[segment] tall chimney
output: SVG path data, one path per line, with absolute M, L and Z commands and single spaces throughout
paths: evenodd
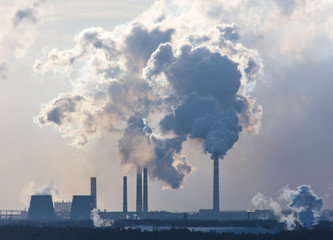
M 141 166 L 137 166 L 137 191 L 136 208 L 136 212 L 142 212 L 142 168 Z
M 143 212 L 148 212 L 148 185 L 147 172 L 147 168 L 144 168 L 143 173 L 144 171 L 144 178 L 143 183 L 144 181 L 143 190 Z
M 127 213 L 127 178 L 125 175 L 123 178 L 123 212 L 126 213 Z
M 218 153 L 214 153 L 213 156 L 214 163 L 214 167 L 213 186 L 213 211 L 217 213 L 220 211 L 219 200 L 219 160 Z
M 94 205 L 93 208 L 97 208 L 97 198 L 96 183 L 96 177 L 91 177 L 91 194 L 89 195 L 93 196 L 94 201 Z

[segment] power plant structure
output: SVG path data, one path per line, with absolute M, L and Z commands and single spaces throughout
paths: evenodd
M 220 207 L 219 190 L 219 158 L 218 153 L 214 153 L 213 156 L 214 169 L 213 172 L 213 212 L 215 213 L 219 213 L 220 211 Z
M 136 206 L 136 212 L 139 213 L 143 212 L 147 213 L 148 211 L 148 181 L 147 168 L 144 168 L 143 171 L 143 188 L 142 185 L 142 168 L 141 166 L 137 166 L 137 186 L 136 193 L 137 191 Z M 125 187 L 124 189 L 124 196 L 125 194 Z M 127 197 L 127 192 L 126 194 Z M 127 187 L 126 190 L 127 191 Z
M 50 220 L 56 217 L 65 219 L 78 220 L 89 220 L 91 212 L 95 207 L 97 210 L 97 181 L 96 177 L 90 177 L 90 195 L 74 195 L 72 201 L 73 202 L 66 202 L 66 208 L 63 206 L 65 202 L 55 204 L 57 212 L 53 206 L 52 196 L 48 195 L 33 195 L 31 198 L 31 202 L 28 214 L 28 219 Z M 159 218 L 175 216 L 176 215 L 170 213 L 166 214 L 167 213 L 148 212 L 148 172 L 147 168 L 142 168 L 141 166 L 137 166 L 136 179 L 136 212 L 128 212 L 128 185 L 127 176 L 123 176 L 123 208 L 121 212 L 100 212 L 100 215 L 105 218 L 120 219 L 131 215 L 142 218 L 153 217 Z M 207 218 L 220 219 L 219 188 L 219 160 L 218 153 L 214 153 L 213 156 L 214 167 L 213 178 L 213 210 L 200 210 L 199 215 Z
M 123 179 L 123 212 L 126 213 L 127 213 L 128 210 L 127 205 L 127 176 L 124 176 Z
M 73 220 L 89 220 L 91 212 L 94 208 L 95 203 L 94 198 L 92 195 L 74 195 L 73 198 L 70 215 L 70 219 Z
M 96 181 L 96 177 L 91 177 L 91 194 L 89 195 L 93 196 L 94 203 L 93 208 L 97 208 L 97 188 Z
M 138 213 L 142 212 L 142 168 L 141 166 L 137 166 L 137 181 L 136 198 L 136 212 Z
M 143 170 L 144 175 L 144 179 L 143 184 L 144 182 L 143 189 L 143 212 L 147 213 L 148 211 L 148 181 L 147 168 L 144 168 L 144 172 Z
M 55 219 L 55 213 L 53 205 L 52 196 L 50 195 L 32 195 L 31 198 L 30 205 L 28 213 L 28 219 L 34 221 L 54 221 Z
M 177 221 L 185 216 L 187 219 L 196 220 L 217 220 L 221 221 L 234 220 L 272 219 L 276 219 L 273 212 L 269 210 L 251 210 L 239 211 L 226 211 L 220 212 L 219 195 L 219 155 L 216 153 L 212 156 L 214 165 L 213 178 L 213 209 L 201 209 L 197 212 L 191 213 L 177 212 L 175 213 L 163 211 L 148 211 L 148 169 L 138 165 L 136 175 L 136 207 L 135 211 L 128 211 L 128 180 L 127 176 L 123 176 L 123 207 L 122 211 L 115 211 L 107 212 L 106 210 L 97 212 L 101 219 L 124 220 L 142 220 L 146 219 L 155 220 L 173 220 Z M 28 211 L 14 212 L 13 210 L 11 216 L 9 211 L 0 212 L 0 219 L 10 219 L 12 217 L 16 219 L 20 218 L 30 220 L 34 222 L 52 222 L 62 220 L 68 220 L 76 222 L 84 222 L 88 221 L 92 218 L 91 214 L 93 209 L 97 207 L 97 181 L 96 177 L 90 177 L 90 195 L 74 195 L 71 202 L 57 202 L 53 203 L 51 195 L 32 195 L 29 209 Z

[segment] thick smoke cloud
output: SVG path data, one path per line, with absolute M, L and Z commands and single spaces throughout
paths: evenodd
M 271 198 L 267 199 L 262 193 L 259 193 L 253 197 L 252 201 L 251 201 L 254 206 L 262 208 L 268 208 L 272 209 L 281 222 L 285 222 L 288 229 L 293 229 L 296 227 L 296 223 L 300 223 L 303 227 L 310 228 L 318 222 L 318 220 L 322 213 L 324 203 L 322 198 L 320 198 L 312 192 L 311 186 L 307 185 L 300 185 L 296 190 L 292 190 L 287 186 L 282 189 L 277 201 L 275 201 Z
M 211 154 L 216 153 L 222 158 L 238 139 L 238 134 L 241 130 L 241 126 L 238 123 L 238 119 L 235 110 L 231 108 L 224 112 L 218 110 L 216 100 L 212 96 L 203 97 L 199 97 L 196 92 L 183 97 L 181 105 L 178 105 L 174 111 L 174 114 L 167 115 L 160 123 L 161 127 L 164 131 L 168 131 L 173 130 L 176 134 L 185 136 L 189 133 L 191 138 L 197 138 L 204 141 L 205 151 Z
M 159 1 L 134 21 L 117 27 L 112 31 L 96 28 L 85 29 L 75 37 L 75 47 L 65 50 L 53 49 L 43 58 L 36 60 L 34 70 L 41 74 L 51 71 L 71 79 L 72 92 L 62 93 L 55 99 L 44 105 L 41 111 L 34 119 L 39 126 L 53 125 L 66 137 L 71 138 L 71 144 L 81 148 L 88 145 L 101 135 L 107 132 L 122 134 L 118 146 L 123 165 L 148 166 L 150 177 L 165 182 L 167 187 L 180 188 L 185 177 L 193 172 L 194 168 L 182 153 L 182 145 L 188 137 L 199 140 L 202 144 L 204 152 L 218 153 L 221 159 L 238 139 L 240 131 L 258 132 L 262 110 L 250 95 L 254 88 L 257 75 L 261 72 L 262 64 L 256 51 L 244 47 L 238 40 L 237 26 L 233 24 L 221 25 L 219 21 L 198 24 L 194 22 L 187 25 L 183 19 L 190 13 L 181 5 L 171 6 L 169 2 Z

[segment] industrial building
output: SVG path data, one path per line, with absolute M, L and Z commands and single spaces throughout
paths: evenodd
M 163 211 L 149 211 L 148 198 L 148 169 L 138 166 L 136 173 L 136 207 L 135 211 L 129 211 L 128 206 L 128 181 L 127 176 L 123 176 L 123 206 L 122 211 L 113 212 L 103 211 L 98 211 L 99 216 L 103 219 L 120 220 L 127 220 L 131 221 L 136 220 L 173 220 L 177 221 L 182 220 L 186 215 L 186 220 L 214 220 L 223 221 L 238 220 L 242 221 L 247 220 L 277 220 L 272 210 L 253 210 L 231 211 L 220 211 L 219 196 L 219 161 L 218 154 L 213 154 L 213 162 L 214 166 L 213 179 L 213 205 L 212 209 L 201 209 L 197 212 L 191 212 L 187 213 L 181 212 L 175 213 Z M 66 220 L 75 221 L 86 221 L 91 219 L 91 211 L 98 206 L 97 185 L 97 181 L 96 177 L 90 177 L 90 195 L 74 195 L 71 202 L 59 201 L 53 203 L 52 195 L 32 195 L 30 205 L 28 211 L 10 210 L 0 210 L 0 220 L 21 220 L 25 219 L 36 222 L 50 222 Z M 325 210 L 322 218 L 327 219 L 333 217 L 333 211 Z
M 134 221 L 137 220 L 162 221 L 164 220 L 179 221 L 183 220 L 185 215 L 187 220 L 214 220 L 223 221 L 266 220 L 277 220 L 272 210 L 253 210 L 231 211 L 220 211 L 219 207 L 218 162 L 218 157 L 215 153 L 213 157 L 214 168 L 213 183 L 213 209 L 201 209 L 197 212 L 192 212 L 186 213 L 182 212 L 148 211 L 148 173 L 147 168 L 137 167 L 136 198 L 136 211 L 128 211 L 128 192 L 127 194 L 128 185 L 127 176 L 123 176 L 123 206 L 122 211 L 114 212 L 102 211 L 98 211 L 99 216 L 103 219 L 122 220 Z M 91 211 L 98 206 L 97 201 L 97 181 L 96 177 L 90 177 L 90 195 L 74 195 L 71 203 L 62 201 L 53 203 L 52 195 L 32 195 L 30 205 L 28 211 L 8 210 L 0 210 L 0 220 L 4 220 L 8 221 L 15 220 L 27 220 L 35 222 L 50 222 L 67 220 L 74 221 L 86 221 L 91 219 Z M 325 210 L 322 217 L 323 220 L 333 217 L 333 211 Z

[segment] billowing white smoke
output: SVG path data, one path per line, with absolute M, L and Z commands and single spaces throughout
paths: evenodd
M 195 169 L 181 153 L 183 142 L 189 137 L 201 141 L 205 151 L 211 154 L 216 152 L 221 159 L 238 139 L 240 131 L 258 132 L 262 110 L 250 96 L 257 76 L 261 72 L 262 64 L 256 51 L 245 48 L 238 40 L 237 27 L 233 24 L 222 24 L 219 17 L 211 17 L 209 11 L 201 11 L 200 6 L 186 1 L 157 1 L 150 9 L 131 22 L 117 27 L 112 31 L 96 28 L 85 29 L 75 37 L 75 46 L 71 49 L 65 50 L 53 49 L 42 59 L 37 60 L 34 67 L 36 72 L 42 74 L 49 71 L 53 71 L 71 78 L 72 92 L 63 93 L 43 106 L 41 111 L 34 119 L 35 123 L 41 126 L 54 125 L 66 137 L 70 137 L 72 145 L 82 148 L 107 131 L 124 135 L 119 140 L 119 150 L 123 164 L 139 165 L 148 167 L 150 177 L 165 182 L 167 187 L 180 188 L 184 178 Z
M 254 206 L 262 208 L 268 208 L 272 209 L 281 222 L 285 222 L 288 229 L 294 229 L 296 226 L 296 222 L 300 223 L 303 227 L 310 228 L 314 225 L 317 224 L 318 220 L 322 213 L 323 207 L 323 199 L 318 197 L 317 195 L 312 192 L 311 186 L 307 185 L 301 185 L 296 190 L 292 190 L 287 186 L 283 188 L 278 198 L 278 201 L 275 201 L 271 198 L 268 199 L 261 193 L 256 194 L 251 201 Z M 284 207 L 283 203 L 286 203 Z
M 111 220 L 104 219 L 103 220 L 100 216 L 98 212 L 98 208 L 97 210 L 96 208 L 91 211 L 90 218 L 93 222 L 95 228 L 104 227 L 108 227 L 113 225 L 111 224 L 113 224 Z

